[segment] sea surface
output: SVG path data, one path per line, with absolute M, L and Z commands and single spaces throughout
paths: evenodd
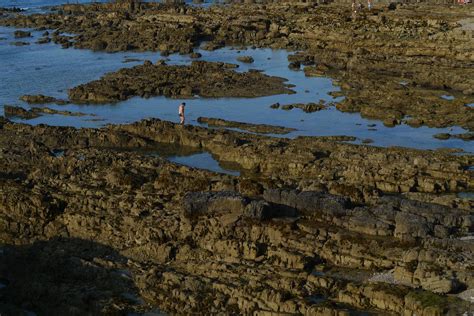
M 47 11 L 48 7 L 60 5 L 65 4 L 82 4 L 94 2 L 97 3 L 108 2 L 112 2 L 112 0 L 56 0 L 0 0 L 0 7 L 11 8 L 19 8 L 25 10 L 26 13 L 37 13 Z M 201 5 L 205 6 L 210 4 L 215 1 L 205 0 Z M 146 0 L 141 0 L 144 2 L 160 2 L 162 1 Z M 185 0 L 186 3 L 192 3 L 192 0 Z

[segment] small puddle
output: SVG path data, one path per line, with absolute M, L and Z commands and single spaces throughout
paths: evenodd
M 440 98 L 442 98 L 442 99 L 451 101 L 455 99 L 455 97 L 450 95 L 441 95 Z
M 4 278 L 0 278 L 0 290 L 7 287 L 9 283 L 9 281 L 8 280 Z
M 171 162 L 194 168 L 202 169 L 224 174 L 236 176 L 240 176 L 240 173 L 238 165 L 234 163 L 226 163 L 220 162 L 209 152 L 191 147 L 172 144 L 161 143 L 149 148 L 131 150 L 131 151 L 140 153 L 147 156 L 161 157 Z M 127 151 L 127 149 L 120 148 L 115 150 L 123 151 Z
M 459 238 L 459 240 L 466 241 L 474 241 L 474 235 L 471 234 L 471 235 L 464 236 Z
M 221 167 L 218 161 L 214 159 L 210 153 L 206 152 L 195 154 L 188 156 L 176 156 L 166 158 L 170 161 L 192 167 L 196 168 L 209 170 L 214 172 L 227 174 L 235 176 L 239 176 L 241 172 L 237 171 L 228 169 Z
M 458 194 L 457 192 L 457 197 L 461 198 L 462 199 L 470 200 L 474 200 L 474 192 L 459 192 Z
M 308 303 L 313 304 L 319 304 L 324 302 L 328 300 L 323 296 L 321 295 L 312 295 L 305 298 L 305 299 Z
M 53 149 L 51 152 L 54 157 L 59 158 L 64 156 L 65 151 L 63 150 L 57 149 Z

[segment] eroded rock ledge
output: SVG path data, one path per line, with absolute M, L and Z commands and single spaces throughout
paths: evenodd
M 230 70 L 238 65 L 198 61 L 193 61 L 190 66 L 171 66 L 164 64 L 153 65 L 150 61 L 143 65 L 122 69 L 114 73 L 110 73 L 95 81 L 68 90 L 69 98 L 74 102 L 97 103 L 107 103 L 125 100 L 134 96 L 149 97 L 162 95 L 168 97 L 190 98 L 196 96 L 211 98 L 224 97 L 255 97 L 287 93 L 293 93 L 284 83 L 286 79 L 264 75 L 259 72 L 251 72 L 240 73 Z
M 143 312 L 156 308 L 173 313 L 233 313 L 248 314 L 283 313 L 308 315 L 363 310 L 379 314 L 384 312 L 432 315 L 460 315 L 474 306 L 455 297 L 457 293 L 474 287 L 472 241 L 459 238 L 473 233 L 473 210 L 416 201 L 399 195 L 382 195 L 364 203 L 344 194 L 331 194 L 324 188 L 316 189 L 309 181 L 315 176 L 304 167 L 292 181 L 283 167 L 291 152 L 294 163 L 312 154 L 304 144 L 329 156 L 320 155 L 306 164 L 320 168 L 331 161 L 334 171 L 347 164 L 342 155 L 355 156 L 355 152 L 364 153 L 366 165 L 354 158 L 351 163 L 361 170 L 382 173 L 403 183 L 399 168 L 386 160 L 390 154 L 404 161 L 405 169 L 417 158 L 420 174 L 411 176 L 419 182 L 421 175 L 434 179 L 434 167 L 450 169 L 449 178 L 470 182 L 473 174 L 462 168 L 472 158 L 452 157 L 434 152 L 354 146 L 309 138 L 289 141 L 233 132 L 178 125 L 154 120 L 97 130 L 15 124 L 2 119 L 0 138 L 0 239 L 7 244 L 0 258 L 0 282 L 8 284 L 0 292 L 0 308 L 28 306 L 31 310 L 48 313 L 92 313 Z M 265 157 L 268 171 L 273 163 L 271 182 L 263 169 L 250 177 L 233 177 L 173 164 L 160 158 L 141 154 L 130 150 L 154 146 L 156 140 L 202 148 L 216 152 L 222 147 L 235 155 L 237 146 L 251 149 L 256 162 Z M 395 285 L 370 281 L 373 271 L 389 271 Z M 299 156 L 290 151 L 295 144 L 302 147 Z M 325 180 L 333 186 L 341 185 L 336 177 Z M 268 148 L 279 148 L 280 154 L 267 154 Z M 352 180 L 359 188 L 367 179 Z M 434 181 L 449 177 L 442 172 Z M 53 155 L 63 149 L 64 155 Z
M 281 126 L 277 126 L 264 124 L 253 124 L 241 122 L 225 120 L 224 119 L 203 117 L 198 117 L 197 121 L 202 124 L 206 124 L 211 127 L 217 127 L 236 128 L 252 132 L 264 134 L 286 134 L 296 130 L 293 128 L 289 128 Z
M 73 112 L 69 111 L 57 110 L 46 107 L 33 107 L 28 110 L 18 106 L 13 106 L 5 105 L 4 110 L 5 116 L 9 118 L 14 117 L 25 119 L 33 119 L 38 117 L 44 114 L 54 114 L 66 116 L 95 116 L 95 114 L 88 114 L 80 112 Z

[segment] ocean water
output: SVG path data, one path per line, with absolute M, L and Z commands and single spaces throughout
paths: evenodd
M 83 4 L 95 2 L 96 3 L 108 2 L 112 2 L 114 0 L 0 0 L 0 7 L 11 8 L 20 8 L 25 10 L 25 13 L 39 13 L 47 11 L 48 7 L 55 6 L 63 4 Z M 210 4 L 215 1 L 205 0 L 201 5 L 205 6 Z M 162 1 L 150 0 L 141 0 L 144 2 L 160 2 Z M 185 0 L 186 3 L 192 3 L 192 0 Z

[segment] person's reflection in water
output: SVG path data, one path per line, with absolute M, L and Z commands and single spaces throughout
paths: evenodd
M 180 116 L 180 124 L 183 125 L 184 125 L 185 121 L 185 110 L 186 102 L 185 104 L 184 102 L 180 104 L 178 108 L 179 118 Z

